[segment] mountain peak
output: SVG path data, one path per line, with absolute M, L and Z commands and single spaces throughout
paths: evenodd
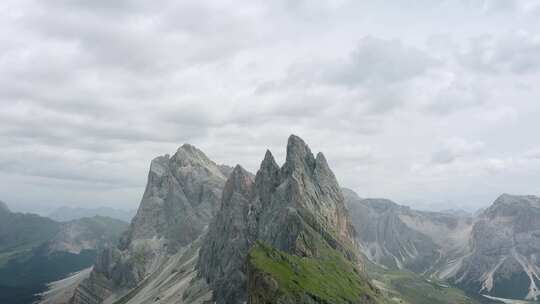
M 280 183 L 280 168 L 276 162 L 270 150 L 267 150 L 265 154 L 264 158 L 256 175 L 255 179 L 255 183 L 259 193 L 259 196 L 263 206 L 267 206 L 271 199 L 271 194 Z
M 286 161 L 283 167 L 285 173 L 288 175 L 298 170 L 311 173 L 315 166 L 315 159 L 308 145 L 299 137 L 295 135 L 291 135 L 288 139 L 286 157 Z
M 186 143 L 177 149 L 177 151 L 173 157 L 178 161 L 191 161 L 200 163 L 205 164 L 214 164 L 201 150 L 190 144 Z
M 276 162 L 270 150 L 267 150 L 264 157 L 263 161 L 261 163 L 258 173 L 271 172 L 277 171 L 279 170 L 279 166 Z
M 304 141 L 302 138 L 293 134 L 289 136 L 287 146 L 287 157 L 291 157 L 297 155 L 303 156 L 307 154 L 311 154 L 311 152 L 308 146 Z
M 253 182 L 253 178 L 251 174 L 247 171 L 240 165 L 236 165 L 226 182 L 224 187 L 222 200 L 224 203 L 230 200 L 230 197 L 236 192 L 240 193 L 245 196 L 249 198 L 251 191 Z

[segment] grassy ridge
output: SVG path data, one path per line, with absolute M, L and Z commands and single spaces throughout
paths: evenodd
M 249 261 L 256 269 L 269 275 L 278 283 L 280 296 L 292 300 L 299 300 L 302 296 L 307 295 L 321 303 L 359 303 L 360 299 L 376 303 L 384 303 L 378 300 L 381 296 L 375 288 L 361 275 L 356 266 L 347 261 L 339 252 L 335 251 L 321 258 L 315 258 L 301 257 L 285 253 L 259 242 L 250 250 Z

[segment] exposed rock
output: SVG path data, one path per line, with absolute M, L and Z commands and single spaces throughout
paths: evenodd
M 236 166 L 226 183 L 224 188 L 221 209 L 211 226 L 200 253 L 200 257 L 198 265 L 201 274 L 210 282 L 216 298 L 222 303 L 235 303 L 246 297 L 244 288 L 238 288 L 246 283 L 246 277 L 244 269 L 245 257 L 257 234 L 255 213 L 254 206 L 250 203 L 253 189 L 253 179 L 242 167 Z
M 358 239 L 364 253 L 372 261 L 390 268 L 405 268 L 421 274 L 432 275 L 439 279 L 447 280 L 472 293 L 478 293 L 500 298 L 536 300 L 540 299 L 540 292 L 538 288 L 540 284 L 540 198 L 533 196 L 518 196 L 503 194 L 488 208 L 480 212 L 474 217 L 444 213 L 416 211 L 384 199 L 360 199 L 351 191 L 345 191 L 349 210 L 358 233 Z
M 420 273 L 437 270 L 436 265 L 443 259 L 461 252 L 467 244 L 473 221 L 470 218 L 435 212 L 425 212 L 414 210 L 397 204 L 387 199 L 361 199 L 351 190 L 347 190 L 346 202 L 358 234 L 358 240 L 364 254 L 373 262 L 395 269 L 408 269 Z
M 117 247 L 108 248 L 100 253 L 90 278 L 82 283 L 75 294 L 73 303 L 95 304 L 124 296 L 131 296 L 131 303 L 138 303 L 142 295 L 129 293 L 136 286 L 138 291 L 144 286 L 163 286 L 158 282 L 151 281 L 164 275 L 164 269 L 169 269 L 178 262 L 174 261 L 186 258 L 185 251 L 192 252 L 193 242 L 202 236 L 220 206 L 221 195 L 226 179 L 223 173 L 227 167 L 220 167 L 195 147 L 185 143 L 172 157 L 167 155 L 156 158 L 151 162 L 147 185 L 137 213 L 133 219 L 130 228 L 121 239 Z M 183 279 L 194 276 L 194 270 L 185 269 Z M 197 254 L 192 253 L 187 269 L 195 264 Z
M 325 258 L 331 253 L 332 257 L 345 260 L 355 267 L 359 267 L 359 261 L 354 240 L 354 231 L 344 204 L 344 199 L 335 177 L 321 152 L 315 158 L 308 146 L 298 137 L 293 135 L 288 139 L 286 162 L 280 169 L 268 150 L 253 181 L 241 167 L 237 166 L 227 182 L 223 195 L 222 207 L 211 227 L 201 250 L 198 266 L 201 275 L 207 280 L 214 291 L 216 303 L 244 303 L 248 297 L 259 291 L 246 289 L 247 269 L 246 262 L 250 248 L 258 241 L 292 256 L 316 259 Z
M 535 300 L 540 299 L 540 292 L 538 288 L 540 283 L 540 198 L 533 196 L 518 196 L 503 194 L 488 208 L 480 214 L 476 220 L 472 231 L 469 251 L 459 259 L 459 264 L 446 266 L 453 270 L 447 274 L 447 278 L 464 288 L 471 291 L 503 298 Z

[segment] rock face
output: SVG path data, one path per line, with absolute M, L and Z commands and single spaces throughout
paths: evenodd
M 194 258 L 200 245 L 196 241 L 205 231 L 210 220 L 215 216 L 220 204 L 221 195 L 226 179 L 223 173 L 228 171 L 226 166 L 218 166 L 198 149 L 185 143 L 171 158 L 167 155 L 156 158 L 151 162 L 146 189 L 136 215 L 132 220 L 130 228 L 122 237 L 117 247 L 107 249 L 100 253 L 89 279 L 85 280 L 75 292 L 72 303 L 101 303 L 108 298 L 127 296 L 127 292 L 134 287 L 153 286 L 157 288 L 154 280 L 165 274 L 172 275 L 181 269 L 183 270 L 181 278 L 185 279 L 193 275 Z M 130 297 L 134 303 L 148 300 L 145 298 Z M 160 294 L 156 289 L 156 298 Z
M 351 190 L 345 189 L 347 206 L 350 212 L 355 227 L 358 232 L 358 240 L 364 254 L 372 261 L 388 268 L 413 270 L 418 273 L 423 273 L 437 270 L 437 266 L 442 260 L 458 255 L 466 249 L 472 225 L 471 218 L 442 213 L 417 211 L 397 204 L 387 199 L 361 199 Z
M 134 240 L 144 239 L 161 238 L 166 239 L 170 247 L 174 248 L 188 244 L 199 237 L 218 209 L 221 196 L 221 192 L 226 178 L 219 167 L 198 149 L 185 143 L 172 157 L 166 156 L 158 157 L 152 161 L 148 178 L 147 186 L 138 211 L 132 222 L 131 228 L 124 242 L 125 246 Z
M 250 288 L 246 290 L 248 279 L 248 254 L 257 241 L 294 258 L 328 259 L 342 261 L 358 267 L 359 260 L 354 240 L 355 233 L 344 204 L 344 199 L 339 186 L 323 155 L 320 153 L 315 157 L 305 143 L 298 137 L 293 135 L 288 139 L 286 163 L 280 168 L 268 150 L 254 179 L 240 165 L 235 168 L 226 184 L 219 213 L 211 225 L 200 252 L 198 268 L 214 291 L 214 298 L 217 303 L 242 303 L 249 299 L 253 303 L 258 303 L 251 300 L 261 290 Z M 312 303 L 300 299 L 304 296 L 310 298 L 301 288 L 286 298 L 295 299 L 302 303 Z M 251 264 L 250 274 L 256 277 L 256 273 L 263 270 L 252 266 L 259 264 Z M 286 286 L 276 285 L 278 293 L 284 293 Z
M 494 202 L 492 206 L 483 211 L 476 219 L 470 239 L 470 250 L 455 262 L 447 265 L 445 276 L 463 288 L 468 290 L 502 298 L 536 300 L 540 299 L 540 249 L 540 198 L 535 196 L 518 196 L 503 194 Z
M 478 293 L 501 298 L 536 300 L 540 299 L 540 215 L 540 198 L 533 196 L 517 196 L 505 194 L 499 197 L 492 206 L 480 212 L 473 217 L 446 213 L 424 212 L 413 210 L 384 199 L 360 199 L 353 191 L 345 190 L 346 201 L 354 224 L 358 232 L 358 240 L 365 255 L 371 260 L 388 268 L 405 268 L 421 274 L 434 276 L 439 279 L 446 280 L 472 293 Z

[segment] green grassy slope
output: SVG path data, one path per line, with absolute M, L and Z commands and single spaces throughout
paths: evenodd
M 268 290 L 259 290 L 254 292 L 262 297 L 273 297 L 271 303 L 304 303 L 307 298 L 314 303 L 333 303 L 337 304 L 360 303 L 387 303 L 382 300 L 382 296 L 359 271 L 356 266 L 350 263 L 337 251 L 332 252 L 320 258 L 301 257 L 285 253 L 259 242 L 251 249 L 248 259 L 253 271 L 267 275 L 278 284 L 277 288 L 272 295 L 261 295 Z M 251 290 L 251 296 L 255 293 Z

